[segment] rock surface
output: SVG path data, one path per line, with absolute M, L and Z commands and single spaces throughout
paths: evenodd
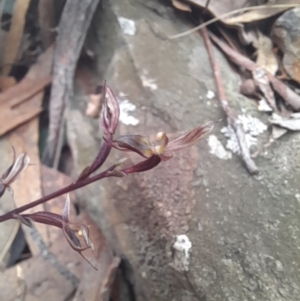
M 260 154 L 256 159 L 261 173 L 255 177 L 249 177 L 238 155 L 233 155 L 232 159 L 222 160 L 212 153 L 207 139 L 151 171 L 123 178 L 110 179 L 94 184 L 79 192 L 94 220 L 100 225 L 112 248 L 124 259 L 123 264 L 128 281 L 134 289 L 136 300 L 175 301 L 213 301 L 268 300 L 273 301 L 300 300 L 299 274 L 300 222 L 299 162 L 300 134 L 291 134 Z M 98 60 L 95 72 L 100 82 L 104 77 L 120 100 L 123 110 L 119 133 L 151 135 L 163 130 L 173 135 L 208 121 L 223 118 L 224 122 L 216 126 L 213 134 L 225 145 L 227 140 L 220 131 L 225 124 L 225 117 L 218 103 L 211 69 L 204 44 L 199 34 L 192 34 L 181 39 L 169 41 L 162 38 L 165 34 L 174 34 L 187 29 L 186 22 L 172 9 L 156 1 L 142 1 L 124 0 L 115 2 L 112 7 L 104 1 L 104 10 L 99 9 L 87 42 L 89 48 L 95 52 Z M 101 136 L 97 122 L 85 116 L 86 100 L 78 87 L 75 99 L 69 106 L 67 124 L 68 139 L 74 156 L 77 174 L 90 163 L 99 148 Z M 258 111 L 255 105 L 239 93 L 239 78 L 229 66 L 223 55 L 215 48 L 215 53 L 219 62 L 229 102 L 241 114 L 250 115 L 266 122 L 267 117 Z M 133 20 L 136 27 L 134 35 L 124 34 L 118 22 L 119 17 Z M 111 162 L 128 155 L 114 151 L 110 158 Z M 258 138 L 260 144 L 267 141 L 266 132 Z M 138 157 L 132 156 L 130 160 L 137 162 Z
M 295 80 L 299 83 L 300 81 L 300 53 L 299 49 L 300 43 L 300 31 L 299 27 L 300 23 L 300 8 L 296 6 L 296 8 L 289 10 L 284 13 L 278 18 L 274 24 L 273 29 L 273 38 L 274 40 L 280 48 L 284 55 L 283 60 L 283 65 L 288 74 Z

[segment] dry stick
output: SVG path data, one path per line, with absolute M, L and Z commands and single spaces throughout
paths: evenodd
M 50 200 L 67 193 L 78 189 L 105 178 L 112 177 L 115 175 L 111 173 L 112 167 L 111 167 L 106 170 L 96 175 L 82 180 L 78 182 L 74 182 L 71 184 L 40 198 L 34 201 L 8 212 L 0 216 L 0 223 L 10 219 L 14 218 L 14 215 L 19 214 L 40 204 L 42 204 Z
M 207 11 L 210 3 L 210 0 L 207 0 L 204 8 L 205 10 L 206 11 Z
M 53 76 L 52 86 L 50 100 L 50 115 L 49 134 L 45 151 L 43 155 L 43 163 L 52 167 L 57 168 L 63 143 L 65 109 L 67 104 L 72 100 L 74 92 L 74 87 L 73 83 L 76 66 L 86 37 L 86 35 L 99 0 L 67 0 L 62 13 L 58 29 L 58 34 L 56 40 L 56 45 L 54 57 Z
M 253 10 L 253 9 L 258 10 L 273 8 L 283 8 L 281 9 L 287 8 L 285 9 L 296 7 L 300 5 L 298 4 L 267 4 L 269 5 L 252 6 L 240 8 L 223 14 L 212 19 L 184 32 L 177 34 L 169 36 L 168 39 L 175 39 L 180 38 L 195 32 L 209 25 L 218 21 L 226 22 L 226 18 L 236 14 L 238 13 L 242 13 Z M 208 4 L 206 4 L 207 8 Z
M 250 71 L 253 71 L 260 67 L 254 62 L 247 57 L 234 50 L 231 48 L 212 33 L 208 33 L 210 37 L 228 57 L 232 62 L 241 67 L 245 68 Z M 273 88 L 293 109 L 298 110 L 300 109 L 300 96 L 296 93 L 281 81 L 274 76 L 270 73 L 266 71 L 267 76 L 272 85 Z
M 228 124 L 231 125 L 235 132 L 238 141 L 240 146 L 241 154 L 243 160 L 250 174 L 258 174 L 258 169 L 254 161 L 252 160 L 249 149 L 246 142 L 245 135 L 241 122 L 238 120 L 236 112 L 231 108 L 229 106 L 226 96 L 221 76 L 219 65 L 215 59 L 211 42 L 206 28 L 202 28 L 201 31 L 207 50 L 212 67 L 215 80 L 219 96 L 219 100 L 225 113 L 226 113 L 227 117 Z

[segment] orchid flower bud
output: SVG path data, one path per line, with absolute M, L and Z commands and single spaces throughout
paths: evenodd
M 89 235 L 89 231 L 87 226 L 82 224 L 72 222 L 69 220 L 70 212 L 70 198 L 68 193 L 63 211 L 61 215 L 55 213 L 47 212 L 38 212 L 30 214 L 16 214 L 12 217 L 15 219 L 18 219 L 19 221 L 27 226 L 31 226 L 32 222 L 36 222 L 53 226 L 57 227 L 62 229 L 63 233 L 71 248 L 78 252 L 87 262 L 97 270 L 91 263 L 82 253 L 84 250 L 91 249 L 93 252 L 94 246 Z M 85 246 L 82 246 L 79 237 L 82 237 L 85 243 Z
M 16 179 L 24 169 L 28 166 L 30 162 L 30 158 L 29 157 L 26 153 L 21 153 L 16 159 L 15 156 L 15 150 L 14 153 L 14 159 L 12 164 L 2 175 L 0 179 L 0 198 L 4 193 L 7 188 L 13 197 L 13 191 L 11 187 L 10 186 Z
M 102 91 L 102 95 L 103 103 L 101 115 L 101 125 L 103 130 L 104 136 L 106 139 L 111 140 L 111 139 L 115 132 L 119 121 L 120 111 L 119 104 L 116 98 L 110 88 L 104 83 Z

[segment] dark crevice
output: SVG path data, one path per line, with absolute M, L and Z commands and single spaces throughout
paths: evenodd
M 74 168 L 74 162 L 70 146 L 67 144 L 66 140 L 65 143 L 62 149 L 62 150 L 59 163 L 58 170 L 63 173 L 69 176 L 71 176 Z
M 128 296 L 128 300 L 133 301 L 137 301 L 134 285 L 134 281 L 133 277 L 134 273 L 133 269 L 130 263 L 127 258 L 123 257 L 122 258 L 120 265 L 120 269 L 123 281 L 126 286 L 126 292 Z
M 24 233 L 21 226 L 19 229 L 10 249 L 9 259 L 7 263 L 7 268 L 11 267 L 19 263 L 24 260 L 29 259 L 32 255 L 30 249 L 26 241 Z
M 79 204 L 75 203 L 74 204 L 75 212 L 77 216 L 79 215 L 81 210 L 80 211 L 80 207 Z

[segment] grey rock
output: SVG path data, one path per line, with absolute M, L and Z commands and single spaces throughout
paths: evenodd
M 163 163 L 152 171 L 123 178 L 113 178 L 99 182 L 79 191 L 81 198 L 94 219 L 102 229 L 110 245 L 126 262 L 127 276 L 135 289 L 137 300 L 173 301 L 190 300 L 212 301 L 247 300 L 299 300 L 300 293 L 299 260 L 300 235 L 299 202 L 295 196 L 299 191 L 299 166 L 300 134 L 272 144 L 272 161 L 259 155 L 256 159 L 261 175 L 256 178 L 248 175 L 240 158 L 234 155 L 232 160 L 222 160 L 210 154 L 207 141 L 203 140 L 196 146 L 177 155 L 175 159 Z M 151 8 L 142 1 L 124 0 L 114 2 L 112 7 L 104 1 L 104 11 L 99 10 L 94 22 L 93 33 L 88 41 L 98 60 L 95 74 L 101 81 L 104 77 L 121 101 L 126 99 L 137 107 L 130 114 L 140 122 L 135 126 L 120 123 L 118 134 L 135 134 L 152 135 L 162 130 L 175 135 L 179 131 L 190 129 L 209 120 L 224 119 L 223 123 L 216 126 L 214 133 L 224 144 L 226 140 L 220 131 L 226 120 L 216 96 L 207 104 L 206 94 L 210 90 L 216 92 L 210 64 L 201 36 L 196 33 L 177 40 L 164 40 L 162 35 L 180 33 L 189 27 L 170 9 L 156 1 L 151 1 Z M 77 175 L 92 161 L 99 148 L 101 135 L 97 122 L 84 115 L 86 99 L 78 87 L 75 99 L 69 106 L 67 124 L 68 138 L 74 156 Z M 266 123 L 268 117 L 258 112 L 255 105 L 239 93 L 239 77 L 233 72 L 224 56 L 215 48 L 215 55 L 221 67 L 221 72 L 230 105 L 241 114 L 242 110 Z M 188 271 L 179 272 L 172 267 L 173 257 L 172 248 L 176 235 L 186 234 L 192 243 Z M 135 21 L 136 34 L 132 36 L 123 34 L 116 20 L 121 16 Z M 125 155 L 119 152 L 113 152 L 109 159 L 111 164 Z M 268 139 L 266 134 L 258 137 L 259 143 L 265 143 Z M 131 161 L 136 162 L 139 158 L 128 154 Z
M 299 30 L 300 22 L 300 8 L 296 7 L 283 13 L 274 23 L 272 32 L 273 38 L 275 42 L 280 48 L 284 54 L 283 61 L 283 65 L 288 74 L 296 81 L 300 82 L 300 68 L 299 70 L 300 53 L 299 49 L 300 43 L 300 28 Z

